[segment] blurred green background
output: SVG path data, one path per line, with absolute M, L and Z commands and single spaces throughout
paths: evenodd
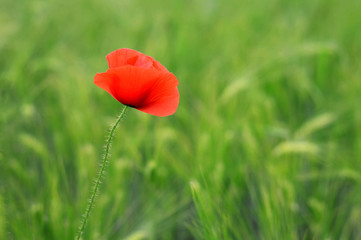
M 153 239 L 361 239 L 361 40 L 361 1 L 315 0 L 206 0 L 184 1 L 48 0 L 0 0 L 0 239 L 73 239 L 80 223 L 102 154 L 107 131 L 121 109 L 121 104 L 93 84 L 93 75 L 107 69 L 106 54 L 118 48 L 132 48 L 154 57 L 178 77 L 181 100 L 178 110 L 172 117 L 158 118 L 132 109 L 118 128 L 113 144 L 111 162 L 83 239 L 125 239 L 130 240 Z

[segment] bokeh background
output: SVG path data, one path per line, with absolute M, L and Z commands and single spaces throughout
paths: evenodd
M 354 0 L 197 0 L 193 1 L 79 0 L 0 0 L 0 239 L 74 239 L 85 209 L 102 154 L 107 130 L 122 108 L 121 104 L 93 84 L 93 75 L 107 69 L 106 54 L 118 48 L 132 48 L 154 57 L 178 77 L 181 98 L 178 110 L 172 117 L 161 118 L 130 110 L 118 129 L 113 144 L 111 161 L 96 204 L 83 239 L 125 239 L 129 240 L 160 239 L 361 239 L 361 24 L 361 1 Z

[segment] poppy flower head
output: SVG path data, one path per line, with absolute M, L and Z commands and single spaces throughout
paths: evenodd
M 177 109 L 179 102 L 178 81 L 174 74 L 170 73 L 165 67 L 151 57 L 143 54 L 135 50 L 123 48 L 112 52 L 106 56 L 108 62 L 109 68 L 105 73 L 97 73 L 94 78 L 94 83 L 99 87 L 105 90 L 117 100 L 123 104 L 133 107 L 139 110 L 155 116 L 165 116 L 172 115 Z

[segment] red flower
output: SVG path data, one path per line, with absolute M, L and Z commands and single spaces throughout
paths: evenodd
M 112 52 L 106 56 L 108 62 L 109 68 L 105 73 L 97 73 L 94 78 L 94 83 L 99 87 L 105 90 L 117 100 L 123 104 L 133 107 L 139 110 L 155 116 L 165 116 L 172 115 L 177 109 L 179 101 L 178 82 L 177 78 L 158 62 L 151 57 L 143 54 L 135 50 L 123 48 Z

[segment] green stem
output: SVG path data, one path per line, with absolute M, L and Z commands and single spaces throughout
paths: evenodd
M 103 158 L 101 168 L 98 174 L 92 193 L 90 200 L 83 218 L 79 230 L 77 237 L 74 239 L 80 240 L 83 232 L 85 228 L 91 211 L 96 199 L 97 193 L 98 193 L 101 182 L 102 176 L 103 178 L 104 171 L 107 165 L 109 153 L 111 147 L 111 143 L 115 130 L 119 123 L 123 118 L 128 107 L 126 104 L 117 119 L 115 123 L 112 127 L 109 135 L 107 140 L 105 154 Z

